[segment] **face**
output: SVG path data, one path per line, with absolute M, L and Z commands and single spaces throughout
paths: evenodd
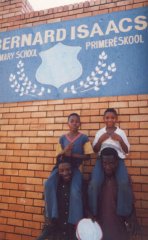
M 107 112 L 104 116 L 104 121 L 107 127 L 114 127 L 116 122 L 117 122 L 117 116 L 112 112 Z
M 105 156 L 106 155 L 102 156 L 102 165 L 105 175 L 109 177 L 114 175 L 116 171 L 118 165 L 118 161 L 113 155 Z
M 80 126 L 80 120 L 78 116 L 73 115 L 69 118 L 68 123 L 69 129 L 74 132 L 78 131 L 78 130 Z
M 72 172 L 71 165 L 68 163 L 60 163 L 58 167 L 58 172 L 60 176 L 64 181 L 65 182 L 69 182 L 71 180 L 72 176 Z

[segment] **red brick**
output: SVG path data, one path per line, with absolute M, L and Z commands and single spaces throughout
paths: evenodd
M 29 205 L 29 206 L 33 205 L 33 199 L 21 198 L 17 198 L 17 205 L 19 206 L 24 205 L 22 206 L 26 205 L 25 206 Z M 22 211 L 24 212 L 26 211 L 24 210 Z M 19 210 L 21 211 L 23 210 Z
M 18 107 L 17 105 L 16 107 L 12 107 L 10 108 L 10 112 L 23 112 L 24 108 L 23 110 L 23 107 Z
M 34 192 L 29 192 L 27 193 L 26 194 L 27 199 L 28 198 L 37 199 L 41 199 L 42 197 L 42 193 Z
M 148 95 L 146 94 L 144 95 L 138 95 L 138 100 L 148 100 Z M 146 1 L 147 3 L 147 0 Z
M 132 115 L 133 114 L 135 114 L 133 115 L 138 114 L 139 111 L 138 108 L 123 108 L 119 109 L 119 114 L 122 115 L 126 114 L 127 116 L 127 114 Z
M 141 184 L 132 184 L 133 190 L 134 191 L 141 191 L 142 189 L 142 188 Z
M 3 169 L 11 168 L 11 165 L 13 164 L 5 162 L 0 162 L 0 168 Z M 1 160 L 2 160 L 2 159 L 1 158 Z
M 54 118 L 40 118 L 39 120 L 39 124 L 44 124 L 42 123 L 46 124 L 49 124 L 54 123 Z
M 140 143 L 144 144 L 148 144 L 148 137 L 140 137 Z
M 148 184 L 148 176 L 132 176 L 133 183 L 134 182 L 139 183 L 143 183 L 143 182 Z
M 15 229 L 15 233 L 21 234 L 22 236 L 22 234 L 25 235 L 31 235 L 31 229 L 27 228 L 20 227 L 16 227 Z
M 145 99 L 145 101 L 132 101 L 134 102 L 130 101 L 129 103 L 129 107 L 146 107 L 148 104 L 148 103 Z
M 148 175 L 148 168 L 144 167 L 142 168 L 141 169 L 141 175 Z
M 41 221 L 39 222 L 43 221 L 42 222 L 44 221 L 44 216 L 42 215 L 43 216 L 35 214 L 33 216 L 33 220 L 36 221 Z
M 100 9 L 104 9 L 109 8 L 107 9 L 113 8 L 117 5 L 116 4 L 112 2 L 112 3 L 105 4 L 100 6 Z
M 18 205 L 14 204 L 9 204 L 9 210 L 15 211 L 18 212 L 24 212 L 24 206 L 22 205 L 16 204 Z
M 6 235 L 6 239 L 9 240 L 13 239 L 18 240 L 22 240 L 21 235 L 19 235 L 12 233 L 7 233 Z
M 42 150 L 43 151 L 40 150 L 36 151 L 38 150 L 34 151 L 36 150 L 31 151 L 30 149 L 29 154 L 29 158 L 28 158 L 27 159 L 28 163 L 29 161 L 30 156 L 31 157 L 35 156 L 33 157 L 40 157 L 38 156 L 42 157 L 41 156 L 43 157 L 47 154 Z M 34 162 L 37 160 L 33 159 Z
M 22 159 L 18 156 L 6 156 L 6 161 L 9 162 L 17 162 L 17 163 L 21 161 L 20 159 Z
M 1 217 L 0 220 L 0 224 L 6 224 L 7 222 L 7 218 L 5 218 Z
M 8 224 L 16 226 L 23 226 L 23 221 L 19 219 L 13 219 L 9 217 L 8 220 Z
M 148 122 L 140 122 L 140 128 L 148 128 Z
M 19 170 L 19 175 L 21 176 L 28 177 L 26 176 L 30 177 L 33 177 L 34 175 L 34 171 L 24 170 Z
M 26 180 L 27 184 L 36 184 L 34 185 L 38 184 L 42 184 L 42 180 L 37 178 L 31 178 L 27 177 Z
M 132 168 L 134 167 L 130 168 L 132 167 L 128 168 L 128 170 L 129 174 L 134 175 L 140 175 L 141 171 L 140 173 L 140 168 Z
M 139 137 L 128 137 L 129 142 L 131 145 L 134 144 L 139 144 L 140 140 L 139 141 Z
M 23 198 L 24 196 L 25 198 L 25 192 L 23 191 L 16 190 L 18 191 L 14 190 L 10 190 L 10 196 L 19 197 Z
M 132 165 L 135 166 L 144 167 L 148 167 L 148 161 L 146 160 L 142 160 L 138 159 L 140 160 L 132 160 Z
M 139 123 L 137 122 L 124 122 L 120 124 L 120 127 L 123 129 L 138 129 L 139 127 Z
M 147 145 L 143 145 L 145 144 L 141 145 L 132 145 L 131 148 L 132 151 L 142 151 L 140 152 L 145 151 L 143 152 L 147 151 L 148 148 Z
M 145 129 L 141 130 L 142 129 L 134 130 L 136 129 L 132 130 L 129 130 L 129 136 L 140 136 L 138 137 L 142 136 L 145 137 L 143 136 L 148 136 L 148 130 L 143 130 Z
M 32 112 L 31 115 L 32 118 L 35 118 L 33 117 L 37 118 L 42 117 L 46 117 L 46 112 Z
M 30 138 L 30 143 L 45 143 L 45 139 L 41 137 L 38 137 L 34 138 Z
M 42 208 L 31 206 L 25 206 L 25 212 L 31 213 L 42 214 Z
M 11 178 L 11 182 L 18 183 L 26 183 L 26 179 L 23 177 L 18 176 L 20 177 L 16 177 L 12 176 Z
M 11 196 L 12 197 L 8 196 L 2 196 L 2 202 L 12 203 L 16 203 L 16 198 L 15 198 Z
M 24 221 L 24 227 L 29 228 L 35 229 L 39 229 L 40 227 L 40 223 L 36 222 L 32 221 L 34 222 L 28 221 Z
M 0 182 L 10 182 L 10 176 L 1 176 L 0 174 Z
M 0 207 L 2 210 L 6 209 L 7 211 L 8 208 L 8 204 L 6 203 L 0 203 Z
M 5 235 L 6 236 L 5 232 L 0 232 L 0 239 L 5 239 Z
M 12 168 L 15 169 L 27 169 L 27 164 L 21 163 L 12 163 Z
M 117 2 L 117 6 L 126 5 L 131 4 L 131 0 L 122 0 L 124 1 L 119 1 Z
M 36 206 L 43 207 L 44 205 L 44 200 L 40 200 L 36 199 L 34 201 L 34 206 Z M 34 215 L 33 218 L 34 220 Z
M 12 232 L 13 234 L 14 230 L 14 226 L 8 225 L 2 225 L 1 223 L 0 227 L 0 231 L 7 232 Z

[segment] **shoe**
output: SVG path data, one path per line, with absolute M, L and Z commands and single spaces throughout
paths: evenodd
M 41 235 L 35 240 L 43 240 L 47 239 L 50 234 L 49 227 L 49 225 L 45 224 L 43 227 L 43 229 Z
M 43 229 L 41 235 L 35 240 L 45 240 L 50 236 L 55 233 L 56 233 L 57 229 L 56 231 L 57 221 L 57 219 L 53 218 L 50 223 L 48 219 L 45 220 L 44 226 L 43 224 Z

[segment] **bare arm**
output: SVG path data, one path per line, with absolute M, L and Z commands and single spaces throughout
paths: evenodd
M 73 144 L 71 143 L 69 144 L 63 149 L 61 151 L 58 155 L 57 157 L 60 156 L 64 155 L 67 156 L 71 156 L 71 153 Z
M 88 160 L 90 158 L 90 154 L 71 154 L 71 157 L 74 158 L 79 158 L 83 160 L 86 159 L 84 160 Z
M 69 157 L 75 158 L 79 158 L 83 160 L 83 159 L 87 159 L 86 160 L 90 158 L 90 154 L 80 154 L 72 153 L 72 151 L 73 143 L 71 143 L 67 145 L 58 155 L 59 156 L 63 155 Z
M 116 141 L 120 141 L 119 142 L 121 146 L 123 151 L 127 154 L 128 152 L 128 148 L 124 141 L 123 140 L 121 136 L 115 133 L 114 132 L 111 136 L 112 139 Z
M 109 134 L 108 133 L 104 133 L 99 139 L 98 141 L 93 148 L 94 152 L 97 153 L 100 151 L 102 143 L 107 139 L 109 138 Z

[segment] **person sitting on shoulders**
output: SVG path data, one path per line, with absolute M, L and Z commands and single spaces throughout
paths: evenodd
M 116 173 L 116 178 L 118 186 L 117 208 L 116 210 L 118 215 L 122 216 L 126 216 L 131 213 L 132 207 L 133 197 L 131 188 L 128 182 L 128 174 L 127 169 L 125 165 L 125 158 L 129 151 L 130 146 L 126 135 L 124 131 L 117 126 L 116 127 L 117 117 L 117 111 L 113 108 L 108 108 L 104 113 L 104 117 L 105 127 L 104 127 L 97 131 L 93 144 L 93 148 L 95 153 L 97 153 L 97 160 L 94 168 L 92 172 L 91 179 L 88 189 L 89 201 L 91 213 L 95 216 L 97 213 L 97 205 L 98 207 L 97 199 L 100 194 L 101 186 L 103 182 L 104 178 L 104 173 L 102 169 L 100 158 L 100 154 L 103 149 L 107 147 L 110 147 L 114 149 L 118 152 L 119 162 L 118 167 Z
M 61 136 L 57 145 L 56 154 L 57 157 L 61 156 L 65 156 L 70 157 L 72 166 L 73 168 L 73 176 L 71 186 L 70 200 L 69 219 L 69 223 L 74 224 L 75 224 L 81 219 L 83 215 L 83 211 L 82 196 L 81 197 L 82 189 L 82 176 L 83 176 L 79 169 L 80 166 L 84 160 L 89 160 L 90 158 L 90 154 L 93 153 L 93 150 L 90 142 L 88 136 L 80 132 L 79 133 L 80 124 L 81 124 L 80 120 L 80 116 L 76 113 L 73 113 L 68 116 L 68 122 L 69 132 Z M 49 177 L 45 183 L 45 199 L 47 207 L 46 212 L 46 214 L 49 219 L 56 218 L 58 217 L 58 212 L 56 196 L 55 186 L 57 179 L 57 166 L 55 166 Z
M 83 213 L 82 192 L 82 188 L 83 176 L 79 169 L 80 166 L 84 160 L 88 160 L 93 152 L 93 150 L 90 142 L 88 136 L 80 132 L 79 133 L 80 123 L 80 117 L 77 113 L 73 113 L 68 116 L 68 122 L 69 132 L 61 136 L 57 145 L 56 154 L 56 158 L 63 157 L 69 157 L 72 166 L 73 174 L 71 184 L 69 204 L 69 208 L 68 223 L 76 225 L 79 220 L 83 218 Z M 49 177 L 45 183 L 45 189 L 44 193 L 46 205 L 46 219 L 50 226 L 52 219 L 57 219 L 59 214 L 58 207 L 57 197 L 57 193 L 56 189 L 58 178 L 58 168 L 57 163 L 51 173 Z

